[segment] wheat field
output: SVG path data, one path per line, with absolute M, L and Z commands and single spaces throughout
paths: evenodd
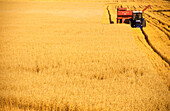
M 168 62 L 170 58 L 169 54 L 169 15 L 165 12 L 160 10 L 168 10 L 169 2 L 161 0 L 158 1 L 154 0 L 150 1 L 142 0 L 65 0 L 40 0 L 13 0 L 9 1 L 0 0 L 0 110 L 5 111 L 152 111 L 166 111 L 170 110 L 169 92 L 170 88 L 170 68 Z M 143 29 L 144 33 L 139 29 L 133 29 L 127 24 L 110 24 L 110 20 L 115 23 L 116 13 L 116 8 L 120 6 L 128 7 L 129 10 L 140 10 L 144 8 L 149 3 L 154 6 L 147 10 L 144 15 L 147 21 L 147 27 Z M 149 42 L 153 47 L 150 46 L 145 39 L 147 35 Z M 164 17 L 159 16 L 164 15 Z

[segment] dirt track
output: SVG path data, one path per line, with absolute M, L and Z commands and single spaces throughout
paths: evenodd
M 123 24 L 117 25 L 102 24 L 108 22 L 109 16 L 105 12 L 105 8 L 104 3 L 84 3 L 78 2 L 74 3 L 58 2 L 0 2 L 0 25 L 0 45 L 0 85 L 0 101 L 2 110 L 24 110 L 29 109 L 38 110 L 62 109 L 79 110 L 126 110 L 169 110 L 169 101 L 168 80 L 164 74 L 169 78 L 167 64 L 163 62 L 158 55 L 153 52 L 146 42 L 142 33 L 139 29 L 133 29 L 128 25 Z M 160 65 L 165 64 L 165 69 Z M 114 21 L 114 16 L 110 19 Z M 161 71 L 156 71 L 161 68 Z M 166 50 L 164 52 L 168 54 Z M 109 13 L 114 13 L 114 11 Z

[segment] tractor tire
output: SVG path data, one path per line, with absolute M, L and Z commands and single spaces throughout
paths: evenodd
M 144 20 L 142 24 L 143 27 L 146 27 L 146 21 Z
M 132 28 L 132 23 L 130 19 L 129 22 L 129 23 Z

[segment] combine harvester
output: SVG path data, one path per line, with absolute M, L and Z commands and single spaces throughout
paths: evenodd
M 117 11 L 117 23 L 128 23 L 132 26 L 131 27 L 135 28 L 138 27 L 142 29 L 144 27 L 146 27 L 146 21 L 143 17 L 143 14 L 146 9 L 150 7 L 150 6 L 149 4 L 146 8 L 141 11 L 128 11 L 127 8 L 118 8 Z

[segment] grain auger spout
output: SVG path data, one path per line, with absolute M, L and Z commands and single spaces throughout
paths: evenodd
M 147 8 L 151 7 L 149 4 L 147 7 L 142 10 L 143 13 Z

